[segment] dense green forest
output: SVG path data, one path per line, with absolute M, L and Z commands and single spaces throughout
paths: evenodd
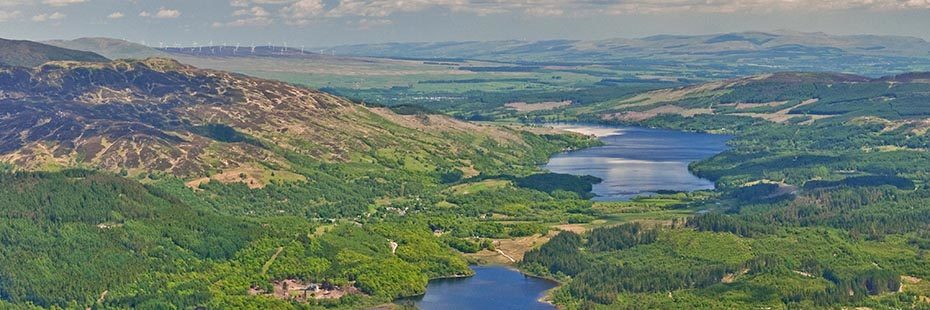
M 436 164 L 436 170 L 423 170 L 383 157 L 376 163 L 306 163 L 300 171 L 310 182 L 274 181 L 261 188 L 250 188 L 244 183 L 205 182 L 192 189 L 175 176 L 154 172 L 135 175 L 93 170 L 65 170 L 49 172 L 26 172 L 5 164 L 0 174 L 0 292 L 0 299 L 18 306 L 82 308 L 95 305 L 110 308 L 316 308 L 358 308 L 387 303 L 396 298 L 424 293 L 428 278 L 469 275 L 468 263 L 458 252 L 473 252 L 490 247 L 490 238 L 520 237 L 548 233 L 548 225 L 532 223 L 504 223 L 480 220 L 487 214 L 509 214 L 535 221 L 567 222 L 578 217 L 565 210 L 589 210 L 592 204 L 581 197 L 589 195 L 592 179 L 555 175 L 533 176 L 534 167 L 559 150 L 588 146 L 594 141 L 580 136 L 525 134 L 520 157 L 499 157 L 484 163 L 472 162 L 493 174 L 465 177 L 461 171 L 439 168 L 450 159 L 434 158 L 420 160 Z M 357 290 L 339 299 L 293 300 L 271 294 L 282 281 L 318 283 Z M 485 145 L 498 154 L 512 152 L 501 145 Z M 437 230 L 447 232 L 439 239 L 433 233 Z M 556 177 L 557 183 L 542 182 Z M 204 128 L 221 132 L 223 128 Z
M 627 225 L 590 230 L 582 234 L 564 232 L 538 249 L 527 253 L 521 266 L 529 272 L 561 279 L 566 284 L 550 297 L 567 308 L 676 308 L 685 305 L 698 308 L 809 308 L 864 307 L 884 309 L 927 307 L 928 288 L 922 284 L 928 278 L 930 221 L 930 159 L 926 128 L 927 83 L 890 83 L 893 78 L 871 80 L 849 76 L 783 74 L 643 106 L 639 103 L 571 108 L 540 114 L 545 119 L 560 118 L 735 134 L 728 151 L 690 166 L 694 173 L 717 183 L 713 198 L 687 203 L 685 207 L 699 211 L 694 215 L 646 227 Z M 604 119 L 602 115 L 654 109 L 662 105 L 684 108 L 712 107 L 713 113 L 687 116 L 669 113 L 638 120 Z M 764 114 L 786 113 L 790 115 L 823 117 L 783 121 Z M 736 108 L 737 102 L 750 107 L 754 115 Z

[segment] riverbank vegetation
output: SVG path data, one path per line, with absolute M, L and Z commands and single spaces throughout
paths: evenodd
M 572 119 L 734 134 L 730 149 L 709 159 L 691 165 L 692 172 L 716 182 L 717 189 L 708 199 L 687 204 L 698 214 L 655 227 L 657 239 L 645 244 L 628 226 L 617 226 L 620 249 L 604 251 L 602 233 L 595 230 L 553 238 L 572 242 L 550 243 L 527 255 L 522 265 L 525 270 L 561 278 L 566 284 L 552 295 L 556 303 L 569 308 L 665 308 L 688 307 L 713 308 L 820 308 L 845 307 L 896 308 L 926 307 L 930 292 L 918 286 L 930 277 L 926 238 L 930 216 L 930 168 L 925 126 L 930 107 L 919 103 L 926 99 L 927 84 L 898 81 L 904 84 L 838 75 L 784 74 L 720 86 L 679 90 L 677 98 L 668 92 L 648 94 L 636 99 L 537 114 L 544 119 Z M 710 107 L 707 111 L 685 115 L 682 110 Z

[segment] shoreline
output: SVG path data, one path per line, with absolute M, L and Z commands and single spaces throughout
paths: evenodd
M 557 289 L 561 288 L 564 284 L 562 282 L 550 277 L 528 273 L 512 265 L 502 264 L 470 264 L 468 268 L 474 272 L 470 275 L 456 275 L 431 278 L 429 279 L 429 283 L 438 280 L 457 280 L 470 278 L 475 276 L 477 273 L 474 268 L 480 268 L 484 267 L 489 268 L 503 268 L 520 274 L 525 277 L 539 280 L 547 282 L 553 285 L 553 287 L 542 291 L 536 301 L 540 303 L 550 305 L 555 309 L 559 309 L 559 307 L 551 301 L 551 294 Z M 401 297 L 391 301 L 391 304 L 399 304 L 407 301 L 416 303 L 417 299 L 423 297 L 428 293 L 428 289 L 424 293 L 415 295 Z

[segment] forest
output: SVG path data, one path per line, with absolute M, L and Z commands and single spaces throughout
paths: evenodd
M 930 165 L 924 120 L 928 112 L 925 83 L 888 85 L 887 79 L 871 80 L 852 76 L 813 74 L 777 74 L 770 78 L 646 106 L 598 105 L 538 113 L 542 119 L 566 119 L 734 134 L 727 151 L 689 166 L 694 174 L 714 181 L 717 188 L 709 199 L 687 202 L 683 207 L 697 212 L 666 222 L 644 221 L 640 227 L 625 224 L 578 233 L 564 232 L 539 248 L 528 253 L 520 266 L 528 272 L 562 280 L 565 284 L 550 296 L 556 303 L 567 308 L 672 308 L 684 305 L 701 308 L 809 308 L 866 307 L 878 309 L 923 308 L 930 293 L 921 283 L 929 276 L 928 237 L 930 233 Z M 671 113 L 634 121 L 600 119 L 602 114 L 627 110 L 643 111 L 666 104 L 686 108 L 713 106 L 714 114 L 684 116 Z M 772 121 L 755 116 L 794 108 L 788 114 L 828 116 L 797 121 Z M 752 107 L 752 114 L 733 108 L 737 102 Z
M 472 274 L 462 254 L 492 247 L 491 238 L 509 238 L 548 233 L 550 226 L 539 223 L 505 223 L 481 220 L 485 214 L 505 213 L 540 221 L 568 222 L 574 216 L 566 210 L 590 211 L 589 193 L 592 179 L 552 175 L 533 176 L 537 166 L 556 151 L 593 145 L 596 141 L 580 136 L 524 133 L 525 151 L 490 143 L 484 145 L 498 157 L 474 158 L 473 164 L 489 174 L 465 177 L 461 170 L 446 167 L 457 158 L 419 158 L 435 169 L 412 168 L 407 154 L 371 154 L 377 163 L 319 163 L 293 154 L 292 161 L 303 165 L 297 171 L 313 184 L 290 180 L 275 180 L 257 189 L 242 183 L 205 182 L 192 189 L 182 178 L 156 172 L 133 174 L 92 169 L 70 169 L 30 172 L 5 163 L 0 169 L 0 297 L 4 308 L 197 308 L 362 308 L 389 303 L 397 298 L 423 294 L 429 279 Z M 319 283 L 351 292 L 338 299 L 288 299 L 272 293 L 284 284 Z M 204 133 L 237 140 L 245 139 L 224 126 L 205 126 Z M 550 178 L 561 180 L 555 185 L 541 188 L 540 181 Z M 435 231 L 446 232 L 439 239 Z

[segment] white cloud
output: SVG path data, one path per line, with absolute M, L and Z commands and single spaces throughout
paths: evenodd
M 171 19 L 180 17 L 181 13 L 180 11 L 172 9 L 168 9 L 163 7 L 154 13 L 147 11 L 142 11 L 137 15 L 141 17 L 163 19 Z
M 31 20 L 35 22 L 41 22 L 53 20 L 58 20 L 62 19 L 66 17 L 66 15 L 59 12 L 55 12 L 50 14 L 45 13 L 33 16 Z
M 154 15 L 155 18 L 165 19 L 169 19 L 178 18 L 181 14 L 181 12 L 177 10 L 171 9 L 167 9 L 163 7 L 157 11 Z
M 310 22 L 312 18 L 316 18 L 324 13 L 324 6 L 321 0 L 299 0 L 281 9 L 281 12 L 288 23 L 295 24 L 306 24 Z
M 65 6 L 73 4 L 77 4 L 87 2 L 87 0 L 43 0 L 42 3 L 47 5 L 59 7 L 61 6 Z
M 120 19 L 126 16 L 121 12 L 113 12 L 107 16 L 107 18 L 112 19 Z
M 229 22 L 215 22 L 211 25 L 214 27 L 232 27 L 255 26 L 265 26 L 269 25 L 274 21 L 270 18 L 271 14 L 263 8 L 258 6 L 250 8 L 245 8 L 234 11 L 232 15 L 235 19 Z
M 234 7 L 248 7 L 250 4 L 251 3 L 247 0 L 232 0 L 231 2 L 230 0 L 230 5 Z
M 21 11 L 0 11 L 0 22 L 4 22 L 9 21 L 16 19 L 21 15 Z
M 388 19 L 375 19 L 363 18 L 353 23 L 355 27 L 361 30 L 365 30 L 378 27 L 387 26 L 393 24 L 393 21 Z
M 551 6 L 541 6 L 539 7 L 533 7 L 525 9 L 524 12 L 525 14 L 535 16 L 560 16 L 565 14 L 564 10 L 560 8 Z
M 441 9 L 457 12 L 468 12 L 481 15 L 488 14 L 514 12 L 537 16 L 547 16 L 593 14 L 635 14 L 639 13 L 696 12 L 731 13 L 753 11 L 791 11 L 806 10 L 829 11 L 854 9 L 885 10 L 930 9 L 930 0 L 342 0 L 334 7 L 323 13 L 324 7 L 320 0 L 231 0 L 234 6 L 247 7 L 251 4 L 285 4 L 283 11 L 292 20 L 296 20 L 325 15 L 332 17 L 352 16 L 367 17 L 383 17 L 405 12 L 416 12 L 432 9 Z
M 256 26 L 266 26 L 271 24 L 272 20 L 268 18 L 262 17 L 250 17 L 246 18 L 242 18 L 238 19 L 228 22 L 224 23 L 220 22 L 215 22 L 211 25 L 214 27 L 233 27 Z
M 289 24 L 302 25 L 329 18 L 351 18 L 348 22 L 358 26 L 365 24 L 372 26 L 389 21 L 389 17 L 401 13 L 413 13 L 431 10 L 444 10 L 450 12 L 460 12 L 482 15 L 509 13 L 541 17 L 607 15 L 656 14 L 688 12 L 729 14 L 737 13 L 804 12 L 854 10 L 872 10 L 876 11 L 899 10 L 930 10 L 930 0 L 341 0 L 331 4 L 324 4 L 324 0 L 227 0 L 231 6 L 237 8 L 233 15 L 239 18 L 234 22 L 224 24 L 268 24 L 279 18 Z M 258 5 L 267 7 L 276 14 L 261 15 L 262 19 L 251 11 L 257 8 L 266 10 Z
M 255 6 L 257 7 L 253 7 L 250 9 L 243 9 L 237 10 L 233 12 L 233 16 L 254 16 L 265 17 L 270 16 L 270 13 L 265 10 L 264 8 Z

